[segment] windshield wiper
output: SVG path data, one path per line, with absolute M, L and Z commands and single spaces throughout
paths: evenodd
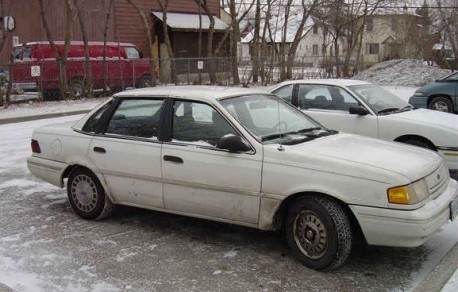
M 283 137 L 287 135 L 294 134 L 297 132 L 293 131 L 292 132 L 276 133 L 269 134 L 262 136 L 261 137 L 261 141 L 264 141 L 271 140 Z
M 392 108 L 388 108 L 378 111 L 378 114 L 388 114 L 390 113 L 399 111 L 399 108 L 394 108 L 394 107 Z
M 401 112 L 413 110 L 416 109 L 411 105 L 410 104 L 406 106 L 399 110 L 399 112 Z
M 311 127 L 313 128 L 308 128 L 302 129 L 296 132 L 299 133 L 304 133 L 311 132 L 317 130 L 324 130 L 323 128 L 317 127 Z

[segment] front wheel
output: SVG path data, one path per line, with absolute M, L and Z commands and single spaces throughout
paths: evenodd
M 448 98 L 440 96 L 441 97 L 436 97 L 433 99 L 431 101 L 429 105 L 429 109 L 445 112 L 453 113 L 453 105 L 451 101 Z
M 74 78 L 76 79 L 72 79 L 69 85 L 69 90 L 72 97 L 76 99 L 83 97 L 85 89 L 85 87 L 84 80 L 80 78 Z
M 141 88 L 150 87 L 152 86 L 151 81 L 151 77 L 149 75 L 145 75 L 140 79 L 139 86 Z
M 343 207 L 333 200 L 322 196 L 314 195 L 315 196 L 302 197 L 294 201 L 288 211 L 285 228 L 287 241 L 292 253 L 301 263 L 310 268 L 318 270 L 329 270 L 334 269 L 342 265 L 347 259 L 350 253 L 352 245 L 353 237 L 350 220 Z
M 88 170 L 83 168 L 77 168 L 69 175 L 67 186 L 67 193 L 70 204 L 73 210 L 81 217 L 85 219 L 101 219 L 109 214 L 113 208 L 110 200 L 106 195 L 104 189 L 96 176 Z

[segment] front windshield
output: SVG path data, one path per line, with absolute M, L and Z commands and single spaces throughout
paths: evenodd
M 372 110 L 379 114 L 386 114 L 405 110 L 409 110 L 413 108 L 413 107 L 399 97 L 395 95 L 383 88 L 377 85 L 373 84 L 366 84 L 360 85 L 347 86 L 367 103 Z
M 291 144 L 296 144 L 319 137 L 336 133 L 333 131 L 329 131 L 305 115 L 305 114 L 278 98 L 270 95 L 247 95 L 232 98 L 228 98 L 220 101 L 226 110 L 235 118 L 240 122 L 242 126 L 246 129 L 259 141 L 264 144 L 276 143 Z

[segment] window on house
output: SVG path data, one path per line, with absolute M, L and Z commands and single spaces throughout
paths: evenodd
M 316 35 L 318 34 L 318 25 L 315 24 L 313 27 L 313 34 Z
M 373 30 L 373 19 L 367 19 L 366 22 L 366 31 L 368 32 L 372 32 Z
M 312 55 L 318 55 L 318 45 L 316 44 L 314 44 L 312 48 Z
M 377 43 L 368 43 L 367 45 L 366 43 L 365 49 L 365 53 L 368 54 L 379 54 L 379 44 Z
M 324 44 L 322 44 L 322 55 L 326 55 L 327 51 L 327 46 Z

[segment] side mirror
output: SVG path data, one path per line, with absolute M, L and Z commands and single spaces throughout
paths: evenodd
M 227 150 L 230 152 L 245 152 L 251 150 L 251 147 L 244 142 L 243 141 L 240 136 L 232 135 L 226 135 L 219 139 L 219 140 L 216 145 L 217 148 Z
M 367 115 L 368 113 L 368 111 L 364 108 L 360 106 L 356 107 L 350 107 L 349 112 L 349 113 L 354 115 L 358 115 L 362 116 L 363 115 Z

